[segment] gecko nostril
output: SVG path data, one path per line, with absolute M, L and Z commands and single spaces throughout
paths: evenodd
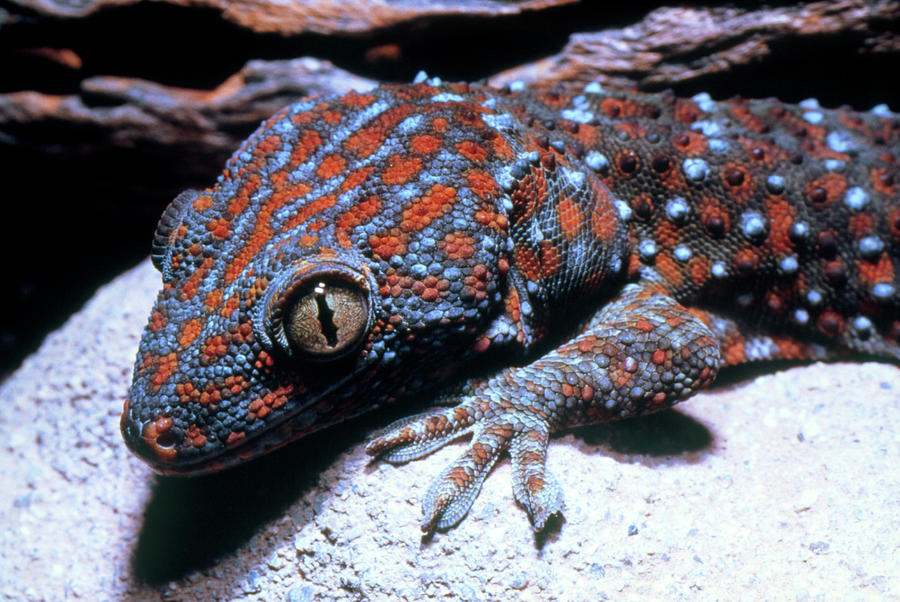
M 175 446 L 177 442 L 174 436 L 171 432 L 166 432 L 159 435 L 156 439 L 156 443 L 159 448 L 167 449 Z

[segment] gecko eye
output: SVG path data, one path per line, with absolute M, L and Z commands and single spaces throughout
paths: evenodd
M 257 323 L 263 327 L 260 333 L 264 342 L 279 349 L 288 356 L 316 360 L 331 360 L 350 352 L 363 340 L 372 323 L 371 286 L 364 272 L 336 260 L 304 260 L 295 270 L 284 272 L 272 282 L 264 294 Z
M 285 334 L 293 347 L 311 356 L 324 358 L 339 355 L 355 346 L 365 333 L 368 325 L 368 305 L 365 293 L 351 282 L 316 280 L 310 289 L 298 297 L 292 308 L 288 311 L 283 325 Z

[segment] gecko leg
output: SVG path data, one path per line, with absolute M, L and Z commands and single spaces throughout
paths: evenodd
M 509 453 L 512 462 L 514 498 L 527 512 L 535 530 L 542 530 L 550 516 L 563 511 L 563 497 L 555 479 L 545 468 L 550 434 L 570 427 L 620 419 L 661 410 L 689 396 L 715 379 L 721 361 L 718 340 L 699 316 L 675 301 L 655 277 L 625 287 L 621 296 L 596 313 L 581 334 L 527 366 L 508 368 L 473 386 L 457 406 L 406 418 L 389 426 L 369 443 L 367 452 L 394 462 L 416 459 L 471 431 L 474 438 L 463 454 L 434 480 L 424 498 L 422 530 L 446 529 L 458 523 L 468 511 L 490 469 L 504 451 Z

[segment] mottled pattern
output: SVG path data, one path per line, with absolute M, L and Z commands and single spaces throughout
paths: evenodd
M 424 530 L 448 528 L 463 518 L 495 460 L 507 450 L 514 468 L 514 493 L 537 529 L 564 507 L 560 490 L 544 468 L 550 434 L 572 426 L 619 419 L 667 408 L 712 382 L 721 366 L 761 359 L 826 357 L 851 350 L 900 360 L 900 118 L 881 106 L 867 113 L 821 109 L 814 100 L 795 106 L 769 100 L 680 99 L 668 94 L 608 93 L 594 83 L 575 96 L 424 81 L 335 97 L 313 98 L 285 108 L 267 121 L 232 157 L 213 189 L 184 192 L 167 208 L 155 235 L 152 257 L 165 282 L 141 343 L 121 427 L 130 448 L 163 474 L 207 473 L 257 456 L 296 438 L 390 402 L 451 390 L 438 409 L 393 423 L 369 443 L 368 451 L 395 462 L 421 457 L 464 433 L 473 434 L 466 452 L 434 481 L 424 501 Z

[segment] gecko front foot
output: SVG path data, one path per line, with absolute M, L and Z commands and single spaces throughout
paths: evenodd
M 506 400 L 487 401 L 481 395 L 466 398 L 456 407 L 438 409 L 400 420 L 390 425 L 369 442 L 365 451 L 395 464 L 421 458 L 461 436 L 472 433 L 472 440 L 465 452 L 445 469 L 431 484 L 423 500 L 422 530 L 427 533 L 451 528 L 462 519 L 470 508 L 491 468 L 504 451 L 509 451 L 513 470 L 513 491 L 516 501 L 526 509 L 535 531 L 543 529 L 549 517 L 563 510 L 563 498 L 557 482 L 546 470 L 545 463 L 550 430 L 548 422 L 526 407 L 516 406 Z

